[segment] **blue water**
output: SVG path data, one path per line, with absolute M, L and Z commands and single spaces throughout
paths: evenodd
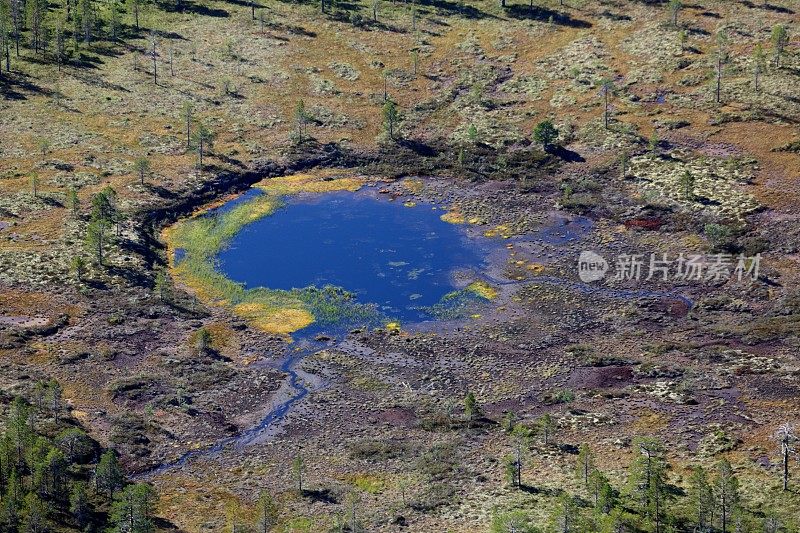
M 427 318 L 424 308 L 438 303 L 442 297 L 456 288 L 454 273 L 460 271 L 477 271 L 483 268 L 489 250 L 500 245 L 485 238 L 468 238 L 463 227 L 443 222 L 440 218 L 444 211 L 424 202 L 412 207 L 364 193 L 341 192 L 318 195 L 304 195 L 287 198 L 286 205 L 271 215 L 246 226 L 218 256 L 218 269 L 232 280 L 243 283 L 247 288 L 266 287 L 273 289 L 286 289 L 333 285 L 355 293 L 359 302 L 375 304 L 383 316 L 404 321 L 415 321 Z
M 497 285 L 522 284 L 526 282 L 491 278 L 484 270 L 490 254 L 505 247 L 502 240 L 467 235 L 464 227 L 445 223 L 439 218 L 444 211 L 426 203 L 410 207 L 365 193 L 342 192 L 319 195 L 303 195 L 286 198 L 286 205 L 272 215 L 246 226 L 218 256 L 218 268 L 230 278 L 243 283 L 249 288 L 263 287 L 286 289 L 333 285 L 356 293 L 360 302 L 377 304 L 385 316 L 406 321 L 431 318 L 425 307 L 437 304 L 443 296 L 458 288 L 453 275 L 460 271 L 470 271 L 469 279 L 485 279 Z M 326 341 L 314 339 L 315 328 L 300 331 L 299 346 L 274 365 L 286 375 L 286 395 L 266 411 L 258 423 L 202 449 L 189 451 L 174 460 L 138 474 L 134 479 L 145 479 L 185 465 L 196 458 L 214 455 L 229 447 L 241 447 L 257 442 L 265 432 L 284 418 L 294 405 L 311 392 L 296 368 L 306 356 L 322 348 Z M 578 217 L 539 230 L 526 236 L 514 239 L 560 245 L 580 240 L 591 228 L 591 220 Z M 691 308 L 692 302 L 683 296 L 647 291 L 629 291 L 589 285 L 560 278 L 539 276 L 537 282 L 552 284 L 591 294 L 626 299 L 665 297 L 682 299 Z M 254 190 L 210 212 L 222 212 L 261 193 Z

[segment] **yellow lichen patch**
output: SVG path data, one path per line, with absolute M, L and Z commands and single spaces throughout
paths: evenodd
M 484 236 L 489 237 L 500 237 L 504 239 L 507 239 L 513 236 L 513 232 L 508 226 L 504 224 L 500 224 L 491 229 L 484 232 Z
M 544 271 L 544 265 L 537 263 L 528 263 L 526 266 L 527 269 L 533 273 L 538 274 Z
M 482 298 L 489 300 L 495 299 L 498 295 L 498 289 L 495 287 L 483 281 L 478 280 L 473 282 L 467 286 L 467 290 L 472 293 Z
M 424 187 L 424 183 L 419 179 L 407 179 L 402 182 L 403 186 L 413 194 L 420 194 Z
M 369 474 L 357 474 L 351 477 L 351 484 L 353 485 L 362 491 L 371 494 L 378 494 L 384 491 L 386 487 L 386 483 L 383 478 Z
M 249 322 L 255 327 L 265 332 L 273 334 L 289 334 L 313 323 L 314 319 L 313 315 L 305 309 L 285 308 L 274 308 L 262 303 L 242 303 L 233 307 L 234 312 Z
M 453 224 L 465 224 L 466 220 L 464 216 L 459 209 L 453 209 L 440 216 L 440 219 L 445 222 Z
M 403 204 L 406 207 L 412 208 L 416 206 L 417 205 L 416 202 L 410 201 L 408 201 Z
M 354 177 L 333 178 L 310 174 L 296 174 L 294 175 L 265 179 L 254 186 L 272 195 L 287 195 L 301 193 L 319 193 L 339 191 L 349 191 L 354 192 L 360 189 L 366 182 L 366 178 Z
M 650 432 L 666 427 L 669 421 L 669 418 L 663 414 L 649 409 L 644 409 L 636 420 L 633 425 L 637 432 L 643 433 Z
M 399 322 L 394 321 L 386 324 L 386 328 L 388 332 L 395 333 L 399 333 L 401 330 L 401 326 Z
M 241 358 L 240 344 L 240 340 L 237 332 L 228 324 L 221 322 L 213 322 L 203 327 L 211 334 L 211 347 L 218 352 L 230 358 Z

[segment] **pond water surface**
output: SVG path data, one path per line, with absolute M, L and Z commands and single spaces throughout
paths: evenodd
M 218 269 L 229 278 L 251 288 L 288 289 L 332 285 L 355 293 L 359 302 L 375 304 L 380 314 L 388 318 L 414 322 L 430 318 L 427 309 L 457 288 L 456 274 L 463 274 L 465 279 L 478 279 L 490 252 L 502 247 L 501 242 L 480 236 L 468 237 L 465 228 L 442 221 L 440 217 L 445 211 L 431 204 L 419 203 L 412 207 L 367 193 L 336 192 L 319 195 L 297 195 L 286 198 L 286 204 L 271 215 L 246 225 L 218 255 Z

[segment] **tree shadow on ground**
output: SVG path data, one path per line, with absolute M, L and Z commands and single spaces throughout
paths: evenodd
M 420 141 L 411 139 L 401 139 L 396 142 L 398 146 L 411 150 L 416 154 L 425 157 L 434 157 L 439 154 L 434 147 Z
M 576 152 L 560 146 L 558 147 L 554 147 L 549 150 L 550 153 L 556 156 L 565 161 L 570 162 L 585 162 L 585 158 Z
M 145 187 L 149 192 L 158 196 L 162 198 L 173 199 L 177 198 L 178 195 L 162 186 L 151 184 L 146 183 Z
M 115 265 L 108 265 L 105 270 L 110 274 L 126 280 L 131 286 L 147 286 L 149 282 L 148 277 L 142 272 L 132 267 L 123 267 Z
M 43 87 L 30 80 L 34 79 L 29 75 L 17 72 L 10 72 L 3 70 L 0 80 L 0 92 L 6 100 L 26 100 L 28 95 L 50 96 L 52 97 L 55 93 L 47 87 Z
M 203 16 L 207 16 L 219 18 L 225 18 L 230 17 L 230 13 L 226 10 L 218 8 L 212 8 L 202 4 L 189 0 L 181 0 L 175 5 L 160 5 L 161 9 L 168 12 L 188 14 L 194 14 Z
M 304 489 L 302 492 L 302 496 L 310 499 L 315 502 L 318 502 L 330 504 L 335 504 L 339 503 L 338 501 L 332 493 L 330 489 L 324 489 L 312 490 Z
M 464 5 L 459 3 L 446 0 L 420 0 L 419 5 L 424 6 L 428 6 L 436 9 L 440 14 L 457 15 L 469 19 L 477 20 L 484 19 L 497 19 L 498 17 L 470 5 Z
M 793 14 L 796 12 L 794 10 L 785 7 L 767 3 L 756 4 L 749 0 L 742 0 L 742 4 L 747 7 L 754 9 L 759 9 L 771 11 L 778 13 L 787 14 Z
M 160 532 L 164 530 L 168 531 L 180 531 L 180 529 L 174 524 L 168 520 L 160 517 L 155 517 L 153 520 L 154 524 Z
M 588 28 L 593 27 L 591 23 L 583 20 L 574 18 L 569 14 L 538 6 L 513 5 L 506 8 L 506 13 L 512 18 L 520 20 L 535 20 L 541 22 L 551 22 L 557 25 L 566 26 L 576 28 Z
M 606 11 L 601 12 L 599 16 L 605 18 L 616 21 L 630 21 L 633 19 L 629 15 L 614 13 L 608 10 L 604 10 Z

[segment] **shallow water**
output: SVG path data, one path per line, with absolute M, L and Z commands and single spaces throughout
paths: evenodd
M 465 228 L 444 222 L 440 218 L 444 211 L 430 204 L 421 203 L 409 208 L 402 203 L 364 193 L 341 192 L 318 195 L 298 195 L 286 199 L 286 205 L 272 214 L 246 226 L 218 256 L 218 269 L 231 279 L 245 284 L 247 288 L 266 287 L 273 289 L 287 289 L 331 285 L 343 288 L 356 294 L 359 302 L 374 304 L 384 317 L 411 322 L 430 318 L 425 308 L 438 303 L 442 297 L 457 288 L 456 273 L 471 272 L 477 278 L 492 250 L 502 246 L 498 241 L 482 237 L 468 237 Z

